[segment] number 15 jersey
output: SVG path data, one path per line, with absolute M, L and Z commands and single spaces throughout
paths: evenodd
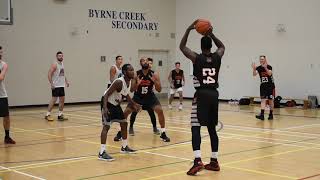
M 193 66 L 193 74 L 199 81 L 200 85 L 201 86 L 197 88 L 217 88 L 219 87 L 218 80 L 219 72 L 221 64 L 221 58 L 216 52 L 214 53 L 210 53 L 209 55 L 201 54 L 197 54 L 196 59 Z
M 137 75 L 139 79 L 141 79 L 140 85 L 138 87 L 134 94 L 140 96 L 138 97 L 143 97 L 148 96 L 154 94 L 153 90 L 154 84 L 154 83 L 151 78 L 153 76 L 154 72 L 155 71 L 149 70 L 148 71 L 148 72 L 145 76 L 142 70 L 138 70 L 140 71 L 137 71 Z

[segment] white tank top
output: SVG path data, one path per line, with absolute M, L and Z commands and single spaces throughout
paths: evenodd
M 131 80 L 129 83 L 129 88 L 127 85 L 125 81 L 124 77 L 120 77 L 120 78 L 115 79 L 111 85 L 110 88 L 114 82 L 118 80 L 122 81 L 122 89 L 119 93 L 118 91 L 114 91 L 108 98 L 108 102 L 116 106 L 120 104 L 118 103 L 122 101 L 122 96 L 127 96 L 129 94 L 131 85 Z M 104 92 L 104 96 L 105 95 L 109 88 Z
M 54 87 L 65 87 L 65 75 L 64 66 L 62 62 L 56 62 L 57 67 L 55 72 L 53 73 L 52 80 Z
M 1 80 L 0 83 L 0 98 L 4 98 L 8 97 L 7 94 L 4 82 L 4 80 Z M 6 64 L 2 61 L 0 61 L 0 74 L 2 72 L 4 64 Z
M 112 78 L 110 82 L 111 83 L 116 79 L 122 76 L 121 68 L 120 70 L 116 65 L 113 65 L 111 66 L 116 68 L 116 73 L 113 80 Z

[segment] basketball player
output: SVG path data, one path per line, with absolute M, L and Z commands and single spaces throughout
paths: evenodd
M 118 78 L 122 75 L 121 70 L 121 66 L 123 62 L 123 57 L 119 55 L 117 55 L 115 60 L 116 62 L 115 64 L 111 66 L 110 71 L 110 83 L 108 84 L 108 88 L 109 88 L 111 84 L 114 80 Z
M 208 170 L 216 171 L 220 170 L 219 164 L 217 160 L 218 156 L 218 149 L 219 141 L 216 130 L 216 126 L 218 122 L 218 98 L 219 94 L 217 90 L 218 86 L 218 77 L 221 64 L 221 59 L 225 50 L 225 46 L 212 32 L 212 27 L 210 27 L 206 35 L 201 38 L 201 54 L 198 54 L 186 47 L 187 41 L 190 31 L 194 29 L 197 21 L 194 21 L 187 29 L 180 43 L 180 49 L 186 57 L 192 61 L 193 65 L 193 74 L 196 78 L 198 80 L 193 102 L 193 106 L 191 116 L 192 145 L 195 158 L 193 167 L 186 173 L 189 175 L 194 175 L 204 168 Z M 209 164 L 203 165 L 201 158 L 200 146 L 201 142 L 200 130 L 201 126 L 207 126 L 210 137 L 212 153 Z M 212 39 L 218 49 L 213 53 L 211 52 L 212 44 Z
M 134 112 L 135 111 L 139 110 L 140 106 L 134 102 L 132 100 L 129 95 L 130 90 L 131 80 L 134 76 L 134 71 L 133 67 L 129 64 L 125 64 L 122 68 L 122 72 L 124 76 L 119 78 L 115 79 L 109 88 L 105 91 L 104 95 L 101 100 L 101 104 L 102 120 L 103 127 L 101 133 L 101 146 L 100 151 L 98 156 L 100 160 L 111 161 L 115 160 L 106 152 L 106 141 L 108 132 L 112 123 L 115 122 L 119 122 L 121 127 L 122 139 L 122 146 L 120 152 L 123 153 L 135 153 L 136 151 L 130 148 L 129 149 L 127 138 L 127 123 L 126 119 L 129 114 L 128 111 L 124 113 L 120 105 L 123 99 L 123 96 L 126 97 Z
M 65 86 L 69 87 L 69 83 L 65 75 L 65 71 L 63 62 L 64 58 L 63 57 L 63 53 L 60 51 L 56 53 L 56 62 L 53 63 L 50 68 L 48 74 L 48 79 L 51 86 L 52 92 L 52 98 L 48 106 L 48 111 L 45 117 L 45 119 L 49 121 L 53 121 L 54 120 L 52 116 L 51 117 L 51 112 L 57 99 L 59 98 L 59 105 L 58 120 L 61 121 L 68 120 L 68 118 L 67 117 L 63 115 L 64 104 L 65 100 Z
M 183 70 L 180 69 L 180 62 L 176 62 L 175 65 L 175 69 L 171 71 L 168 77 L 168 78 L 170 85 L 170 90 L 169 105 L 169 109 L 172 109 L 172 104 L 171 106 L 175 93 L 178 92 L 179 96 L 180 105 L 179 106 L 179 110 L 182 110 L 183 106 L 182 104 L 183 102 L 183 90 L 182 86 L 184 86 L 185 79 L 184 78 L 184 74 Z
M 256 67 L 255 63 L 252 63 L 253 72 L 253 76 L 256 76 L 258 73 L 260 77 L 260 83 L 261 81 L 260 87 L 261 107 L 261 112 L 259 115 L 255 115 L 257 119 L 264 120 L 264 113 L 266 105 L 267 101 L 268 102 L 270 109 L 268 120 L 273 120 L 274 97 L 275 95 L 275 85 L 273 80 L 272 67 L 267 63 L 266 56 L 262 55 L 261 55 L 259 59 L 260 59 L 260 66 Z
M 123 57 L 121 55 L 117 55 L 119 56 L 116 56 L 115 60 L 115 64 L 111 66 L 109 73 L 110 71 L 110 82 L 107 87 L 109 88 L 112 82 L 116 79 L 122 76 L 121 67 L 121 66 L 123 62 Z M 114 140 L 115 141 L 120 141 L 121 139 L 121 133 L 118 133 L 121 132 L 119 128 L 119 131 L 115 137 Z
M 5 86 L 4 82 L 6 74 L 8 70 L 8 65 L 2 60 L 3 54 L 3 50 L 1 45 L 0 48 L 0 117 L 3 117 L 3 126 L 5 130 L 5 134 L 4 143 L 7 144 L 15 144 L 16 142 L 11 138 L 9 133 L 10 129 L 10 117 L 9 112 L 8 97 Z
M 155 114 L 152 108 L 153 107 L 147 107 L 149 108 L 145 109 L 148 113 L 153 126 L 153 133 L 156 135 L 160 135 L 160 132 L 157 127 L 156 119 Z M 138 112 L 132 112 L 130 116 L 130 122 L 129 133 L 130 135 L 134 135 L 135 134 L 134 131 L 133 126 L 136 119 L 137 113 Z M 153 73 L 155 72 L 151 70 L 152 68 L 153 63 L 153 59 L 151 58 L 147 58 L 147 61 L 149 65 L 149 70 Z M 139 72 L 140 71 L 137 71 L 137 75 Z M 140 64 L 141 65 L 142 67 L 142 64 Z M 141 63 L 141 61 L 139 62 Z
M 158 74 L 149 69 L 149 64 L 147 58 L 141 58 L 140 63 L 142 67 L 142 69 L 137 72 L 137 77 L 134 78 L 132 82 L 132 90 L 136 92 L 134 92 L 133 101 L 136 102 L 141 105 L 143 110 L 151 109 L 157 113 L 159 122 L 161 127 L 160 130 L 160 138 L 165 142 L 170 142 L 170 138 L 166 135 L 165 122 L 164 114 L 160 103 L 153 91 L 153 87 L 154 88 L 159 92 L 161 92 L 161 86 L 160 79 Z M 132 112 L 133 110 L 129 103 L 125 111 L 127 111 Z

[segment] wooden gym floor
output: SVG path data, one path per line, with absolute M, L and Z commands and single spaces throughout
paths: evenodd
M 145 111 L 138 114 L 135 126 L 136 136 L 129 136 L 129 145 L 133 148 L 139 150 L 137 154 L 125 155 L 119 153 L 121 142 L 113 142 L 113 138 L 117 131 L 118 125 L 114 124 L 108 136 L 108 143 L 107 150 L 116 160 L 112 162 L 98 161 L 97 156 L 100 146 L 101 119 L 98 104 L 70 106 L 65 107 L 65 114 L 69 117 L 69 121 L 61 122 L 57 121 L 49 122 L 43 119 L 47 108 L 27 108 L 11 110 L 11 135 L 17 141 L 17 145 L 4 145 L 1 139 L 0 146 L 0 179 L 114 179 L 128 179 L 132 180 L 139 179 L 173 179 L 177 180 L 198 179 L 237 180 L 304 179 L 312 180 L 320 179 L 320 115 L 319 110 L 306 110 L 295 108 L 284 108 L 275 110 L 275 119 L 271 121 L 258 121 L 253 117 L 259 110 L 259 106 L 238 106 L 220 103 L 220 120 L 223 124 L 223 128 L 219 131 L 220 145 L 219 152 L 220 172 L 201 171 L 197 177 L 186 176 L 186 171 L 192 166 L 193 154 L 191 144 L 191 137 L 189 121 L 191 101 L 185 101 L 184 111 L 169 110 L 164 106 L 168 134 L 171 139 L 170 143 L 161 142 L 159 136 L 153 135 L 151 123 Z M 202 128 L 202 161 L 208 162 L 211 152 L 209 139 L 206 128 Z M 5 135 L 2 129 L 1 138 Z M 161 104 L 167 104 L 165 100 Z

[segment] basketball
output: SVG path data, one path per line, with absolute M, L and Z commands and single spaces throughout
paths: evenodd
M 208 31 L 210 29 L 211 25 L 210 21 L 203 19 L 199 19 L 195 25 L 195 27 L 196 31 L 202 35 L 205 35 Z

